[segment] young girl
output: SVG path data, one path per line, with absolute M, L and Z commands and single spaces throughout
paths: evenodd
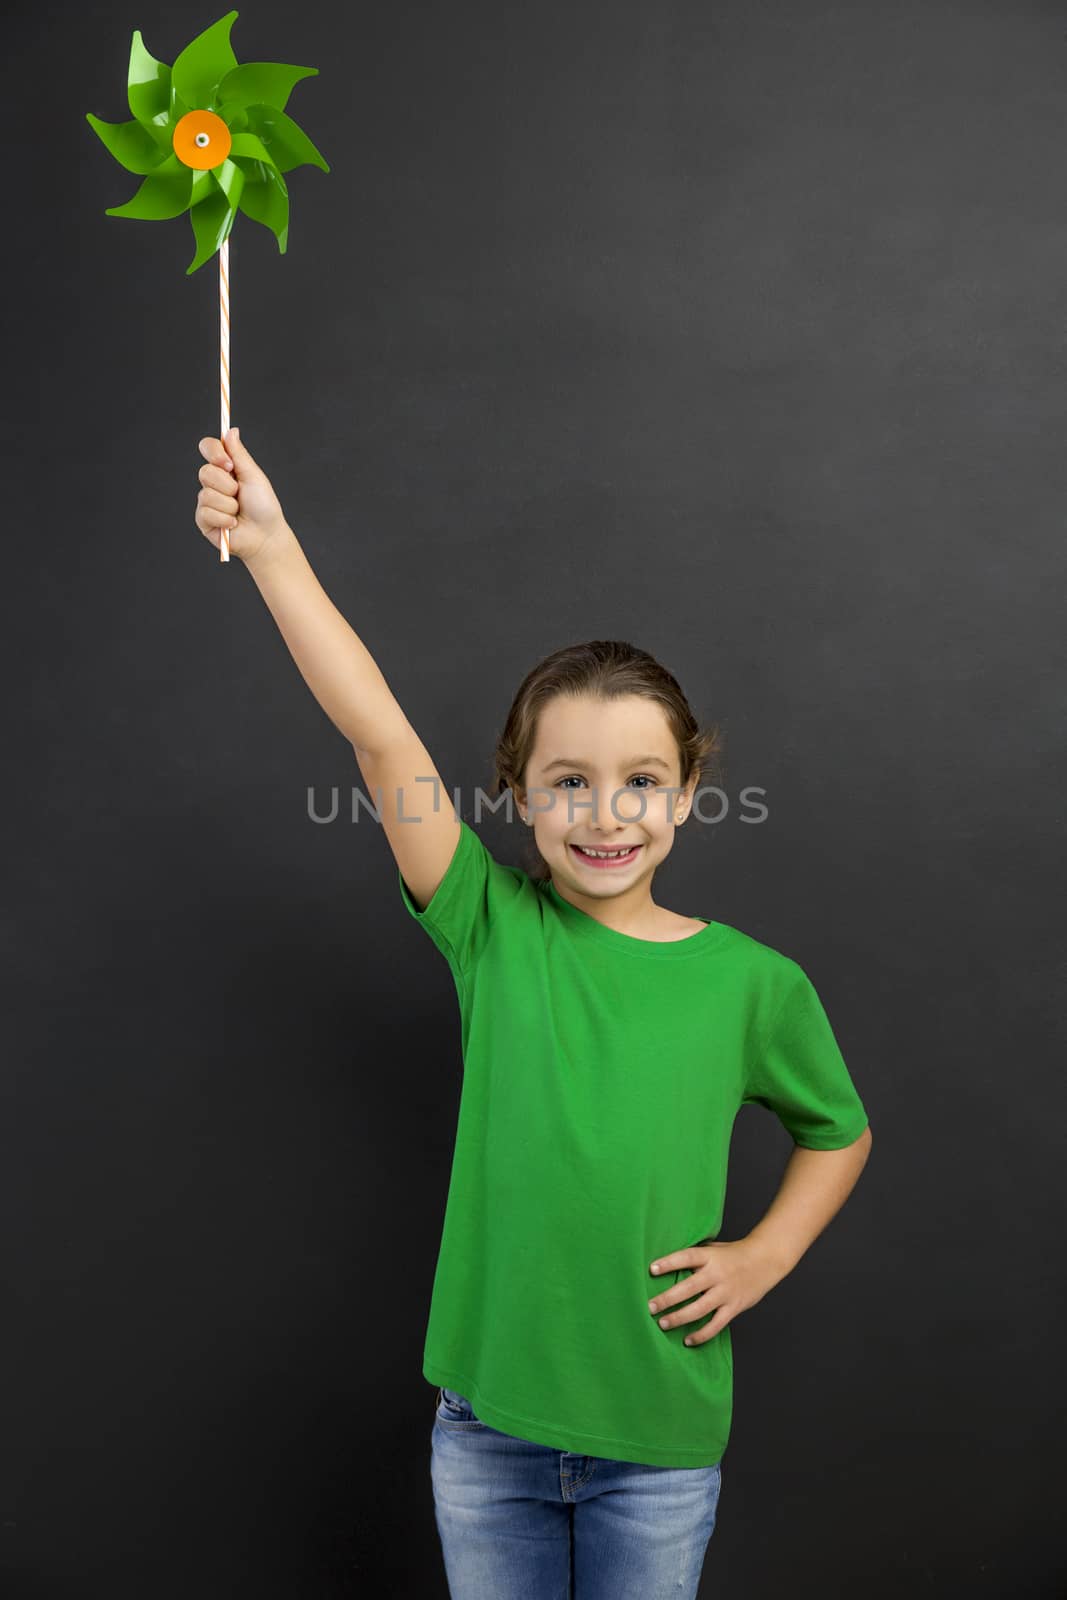
M 759 1301 L 793 1266 L 851 1192 L 871 1146 L 869 1123 L 814 987 L 796 962 L 722 922 L 673 913 L 652 900 L 652 881 L 688 814 L 715 736 L 702 734 L 674 677 L 645 652 L 612 640 L 559 649 L 534 668 L 517 691 L 496 754 L 496 793 L 514 802 L 536 848 L 529 871 L 499 863 L 452 807 L 433 763 L 370 654 L 321 589 L 263 472 L 231 429 L 225 440 L 203 438 L 196 525 L 217 549 L 225 525 L 316 699 L 349 741 L 397 862 L 400 898 L 450 964 L 460 1006 L 464 1075 L 454 1157 L 422 1367 L 437 1392 L 430 1456 L 435 1512 L 452 1600 L 661 1600 L 694 1597 L 715 1519 L 732 1406 L 731 1318 Z M 713 1242 L 721 1226 L 732 1121 L 749 1101 L 773 1109 L 796 1142 L 778 1197 L 760 1224 L 740 1241 Z

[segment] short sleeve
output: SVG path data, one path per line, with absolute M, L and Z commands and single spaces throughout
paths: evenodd
M 460 989 L 477 961 L 487 941 L 496 911 L 515 895 L 518 887 L 514 871 L 495 860 L 479 836 L 464 820 L 460 819 L 460 833 L 451 861 L 433 896 L 425 908 L 419 910 L 398 867 L 398 880 L 402 901 L 413 918 L 426 932 L 447 960 Z
M 798 1145 L 814 1149 L 838 1149 L 854 1142 L 868 1125 L 869 1118 L 849 1074 L 827 1016 L 814 987 L 807 975 L 801 971 L 781 1004 L 750 1065 L 743 1103 L 759 1103 L 774 1112 Z

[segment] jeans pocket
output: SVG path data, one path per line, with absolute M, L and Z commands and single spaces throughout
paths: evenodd
M 469 1429 L 484 1426 L 475 1414 L 470 1401 L 460 1393 L 442 1386 L 436 1414 L 437 1420 L 447 1426 Z

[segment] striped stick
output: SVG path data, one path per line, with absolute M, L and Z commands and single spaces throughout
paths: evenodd
M 221 243 L 219 254 L 220 334 L 221 438 L 225 447 L 225 438 L 230 426 L 230 389 L 229 366 L 230 348 L 229 287 L 229 237 Z M 226 562 L 230 561 L 229 536 L 227 528 L 221 528 L 220 533 L 220 560 Z

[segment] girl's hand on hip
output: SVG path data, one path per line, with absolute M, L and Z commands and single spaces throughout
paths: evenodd
M 684 1342 L 689 1345 L 703 1344 L 715 1336 L 740 1312 L 756 1304 L 780 1280 L 781 1274 L 759 1245 L 746 1239 L 686 1247 L 660 1257 L 651 1265 L 659 1267 L 659 1276 L 681 1269 L 691 1269 L 690 1276 L 656 1294 L 648 1308 L 666 1329 L 695 1322 L 714 1311 L 711 1323 L 687 1336 Z

